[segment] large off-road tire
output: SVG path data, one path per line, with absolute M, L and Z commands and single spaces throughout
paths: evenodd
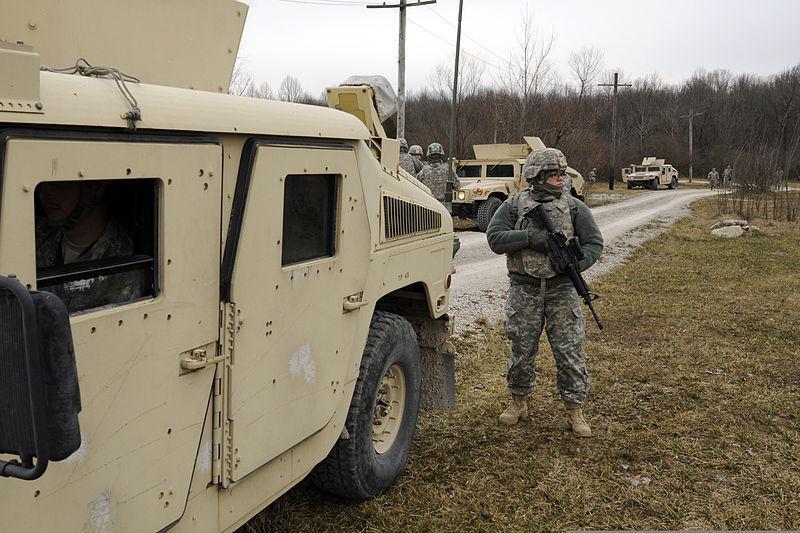
M 388 488 L 403 469 L 409 452 L 416 424 L 420 392 L 421 368 L 420 354 L 415 332 L 407 320 L 395 314 L 376 310 L 373 317 L 356 384 L 345 424 L 347 435 L 339 439 L 329 454 L 311 473 L 311 479 L 319 488 L 347 498 L 360 499 L 373 498 Z
M 652 182 L 651 183 L 651 189 L 653 190 L 657 190 L 658 188 L 659 182 L 659 178 L 653 178 Z
M 627 189 L 632 189 L 633 187 L 633 183 L 630 181 L 628 181 L 627 184 Z
M 678 185 L 678 180 L 676 177 L 672 177 L 670 184 L 668 185 L 669 189 L 676 189 Z
M 491 197 L 479 204 L 477 215 L 477 220 L 480 231 L 485 233 L 492 218 L 497 210 L 502 204 L 502 200 L 496 197 Z

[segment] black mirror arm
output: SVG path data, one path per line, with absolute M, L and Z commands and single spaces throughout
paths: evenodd
M 10 461 L 0 461 L 0 476 L 5 477 L 13 477 L 25 480 L 35 480 L 43 475 L 48 465 L 48 461 L 40 459 L 34 464 L 31 457 L 26 457 L 22 456 L 23 463 L 14 460 Z

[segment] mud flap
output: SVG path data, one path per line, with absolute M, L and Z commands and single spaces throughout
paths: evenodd
M 421 354 L 422 372 L 420 403 L 420 408 L 428 409 L 451 410 L 455 408 L 455 380 L 454 359 L 456 351 L 449 339 L 453 331 L 454 321 L 450 316 L 446 315 L 437 320 L 428 319 L 422 322 L 414 322 Z

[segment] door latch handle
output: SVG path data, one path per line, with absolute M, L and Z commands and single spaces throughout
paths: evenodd
M 355 294 L 345 297 L 343 301 L 343 311 L 351 311 L 356 310 L 367 305 L 368 301 L 363 299 L 363 291 Z
M 181 367 L 186 370 L 196 370 L 208 367 L 214 365 L 221 361 L 226 357 L 223 355 L 214 356 L 209 358 L 205 349 L 194 349 L 189 356 L 184 357 L 181 361 Z

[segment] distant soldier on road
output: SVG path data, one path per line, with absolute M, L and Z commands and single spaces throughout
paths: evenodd
M 407 142 L 403 137 L 399 139 L 400 145 L 400 155 L 399 162 L 400 166 L 410 174 L 415 177 L 420 170 L 421 170 L 422 166 L 421 162 L 417 159 L 409 154 L 409 148 Z
M 715 168 L 711 168 L 713 169 L 709 172 L 707 177 L 710 187 L 712 190 L 717 188 L 719 181 L 719 175 Z
M 427 157 L 429 164 L 425 166 L 418 174 L 417 178 L 429 188 L 433 196 L 442 203 L 448 203 L 452 202 L 452 196 L 447 198 L 447 186 L 449 182 L 451 186 L 451 190 L 456 190 L 460 188 L 460 182 L 457 176 L 449 171 L 442 145 L 434 142 L 429 145 L 427 151 Z
M 591 437 L 591 430 L 583 415 L 581 406 L 585 401 L 591 384 L 582 351 L 585 332 L 585 324 L 578 295 L 569 276 L 559 271 L 549 256 L 548 235 L 541 220 L 533 210 L 541 205 L 551 220 L 553 227 L 568 239 L 578 236 L 584 257 L 577 266 L 582 271 L 591 266 L 602 254 L 603 242 L 601 233 L 588 207 L 565 191 L 564 183 L 567 164 L 565 156 L 557 148 L 534 149 L 528 156 L 522 172 L 530 187 L 512 196 L 498 208 L 486 231 L 487 240 L 493 252 L 506 254 L 510 287 L 506 307 L 505 331 L 512 344 L 506 377 L 512 402 L 500 416 L 500 422 L 509 426 L 528 416 L 528 395 L 532 392 L 536 376 L 535 365 L 541 333 L 544 328 L 557 365 L 557 387 L 566 409 L 568 420 L 576 436 Z
M 723 172 L 723 187 L 727 189 L 728 188 L 732 187 L 734 178 L 734 172 L 731 165 L 728 165 L 726 169 Z

